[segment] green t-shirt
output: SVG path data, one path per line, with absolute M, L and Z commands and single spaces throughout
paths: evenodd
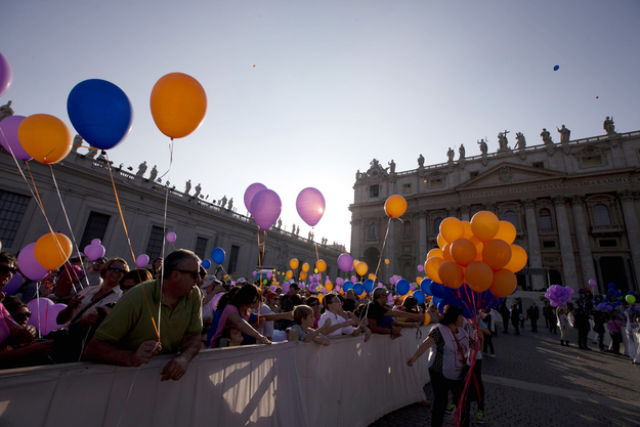
M 160 286 L 158 280 L 152 280 L 136 286 L 123 295 L 110 313 L 96 331 L 94 337 L 102 341 L 115 345 L 119 348 L 134 351 L 145 341 L 158 339 L 151 318 L 157 322 L 158 312 L 158 304 L 160 300 Z M 202 320 L 202 294 L 195 286 L 187 296 L 180 298 L 177 304 L 173 309 L 163 303 L 161 309 L 161 323 L 160 332 L 162 348 L 162 353 L 175 353 L 180 351 L 184 336 L 192 334 L 201 334 L 203 325 Z

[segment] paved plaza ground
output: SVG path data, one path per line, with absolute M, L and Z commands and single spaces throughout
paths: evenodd
M 494 340 L 496 357 L 485 357 L 483 364 L 483 376 L 486 392 L 485 425 L 497 426 L 640 426 L 640 366 L 632 364 L 629 358 L 598 351 L 597 345 L 591 344 L 592 352 L 578 349 L 574 338 L 569 348 L 560 346 L 558 338 L 544 330 L 544 320 L 538 333 L 531 333 L 528 324 L 518 337 L 511 328 L 508 335 L 501 333 Z M 416 404 L 393 412 L 373 423 L 370 427 L 405 426 L 430 426 L 430 409 Z M 445 425 L 453 425 L 450 417 L 445 419 Z M 427 389 L 429 400 L 432 396 L 430 385 Z M 475 414 L 474 403 L 471 414 Z

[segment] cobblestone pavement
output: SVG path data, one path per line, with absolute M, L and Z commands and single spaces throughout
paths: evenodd
M 540 328 L 538 333 L 532 333 L 528 327 L 517 337 L 512 332 L 507 335 L 501 333 L 493 339 L 496 352 L 496 357 L 485 357 L 482 368 L 486 395 L 485 419 L 488 426 L 640 426 L 640 366 L 633 365 L 628 358 L 598 351 L 595 344 L 590 342 L 592 351 L 579 350 L 573 338 L 570 347 L 561 346 L 557 337 Z M 405 426 L 430 426 L 430 408 L 417 405 L 411 405 L 389 414 L 373 423 L 370 427 Z M 432 398 L 431 388 L 427 386 L 427 397 Z M 452 425 L 452 419 L 445 419 L 445 425 Z M 476 411 L 472 403 L 472 415 Z

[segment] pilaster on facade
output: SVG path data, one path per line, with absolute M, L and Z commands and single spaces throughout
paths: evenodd
M 631 191 L 624 191 L 618 194 L 621 200 L 622 207 L 626 231 L 628 241 L 630 246 L 632 263 L 636 274 L 636 280 L 640 279 L 638 276 L 640 271 L 640 224 L 638 218 L 638 210 L 636 206 L 636 198 Z M 638 290 L 640 285 L 636 282 L 636 290 Z
M 581 269 L 583 274 L 583 282 L 596 277 L 593 256 L 588 232 L 589 228 L 585 216 L 585 210 L 584 197 L 580 196 L 573 196 L 571 199 L 572 210 L 574 222 L 574 231 L 578 245 Z
M 535 204 L 535 200 L 531 199 L 524 200 L 525 212 L 525 217 L 527 234 L 528 248 L 528 263 L 530 269 L 536 269 L 539 271 L 543 267 L 540 249 L 540 242 L 538 232 L 538 227 L 536 217 Z M 540 274 L 531 274 L 532 288 L 535 289 L 541 289 L 544 287 L 545 277 Z
M 576 282 L 577 273 L 573 246 L 570 231 L 570 225 L 566 210 L 566 198 L 558 196 L 553 198 L 554 207 L 555 207 L 562 262 L 563 274 L 563 279 L 565 286 L 570 286 L 576 289 L 581 288 L 580 284 Z

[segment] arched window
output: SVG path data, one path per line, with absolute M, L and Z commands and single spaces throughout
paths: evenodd
M 516 212 L 512 210 L 507 210 L 509 211 L 504 212 L 503 217 L 502 219 L 509 222 L 513 224 L 516 229 L 520 228 L 519 227 L 519 223 L 518 216 Z
M 611 225 L 611 220 L 608 207 L 603 204 L 598 204 L 593 207 L 593 218 L 595 226 L 606 226 Z
M 367 236 L 367 240 L 370 241 L 376 241 L 377 239 L 377 227 L 375 223 L 371 223 L 369 226 Z
M 434 220 L 433 225 L 433 234 L 436 235 L 439 233 L 439 226 L 443 219 L 442 217 L 438 217 Z
M 549 231 L 553 230 L 553 227 L 551 214 L 550 210 L 545 208 L 546 209 L 541 209 L 539 212 L 539 226 L 540 230 L 545 231 Z

